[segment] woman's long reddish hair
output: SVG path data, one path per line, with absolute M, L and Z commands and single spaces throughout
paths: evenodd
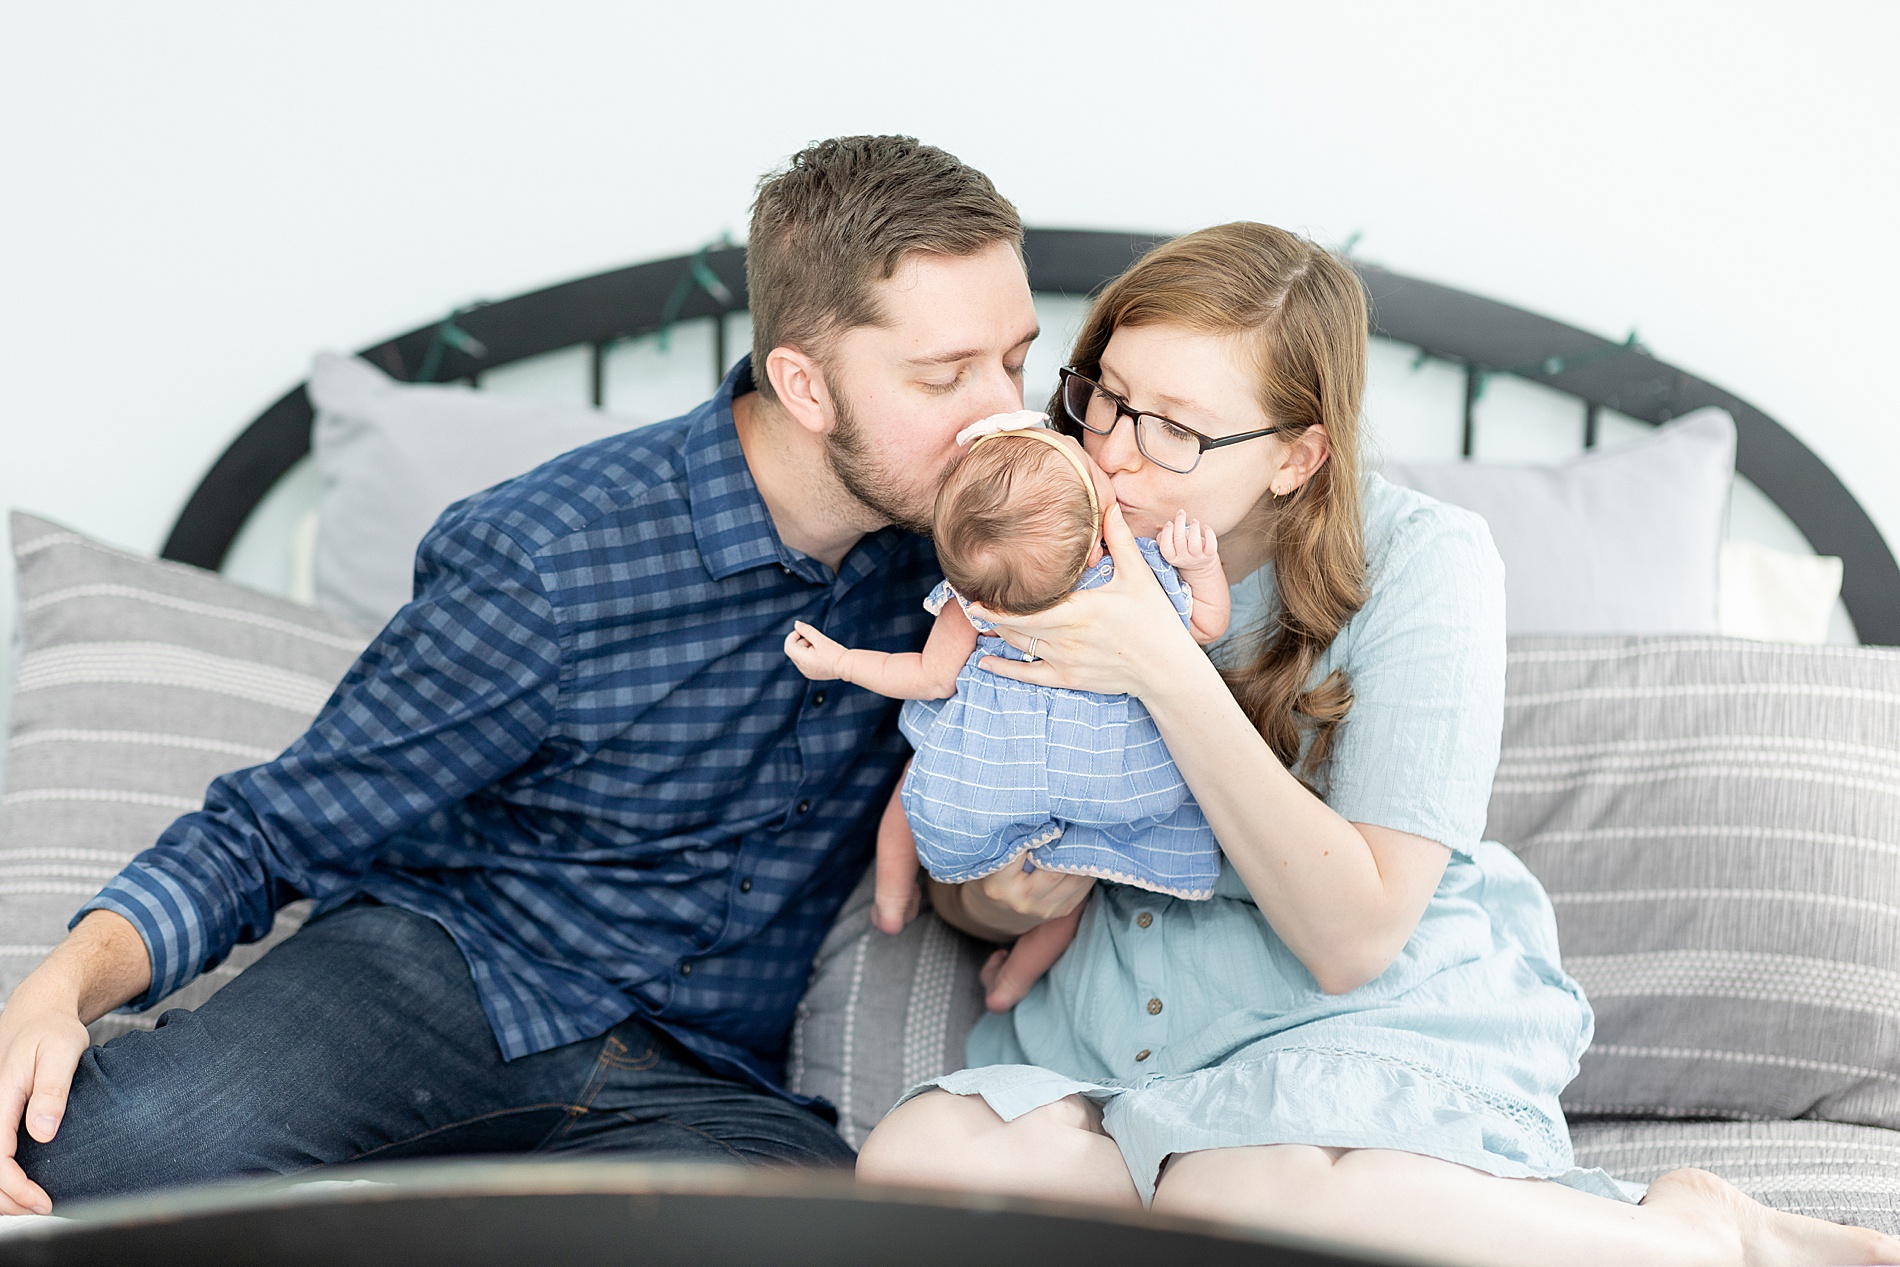
M 1364 388 L 1368 318 L 1364 293 L 1356 274 L 1337 257 L 1293 233 L 1258 223 L 1236 222 L 1177 237 L 1144 256 L 1094 300 L 1071 358 L 1078 371 L 1094 379 L 1112 334 L 1121 326 L 1172 325 L 1207 334 L 1240 336 L 1252 348 L 1260 404 L 1273 425 L 1295 428 L 1281 436 L 1289 441 L 1312 426 L 1324 426 L 1331 456 L 1305 484 L 1285 497 L 1265 496 L 1252 513 L 1252 527 L 1266 536 L 1279 602 L 1262 629 L 1241 633 L 1253 641 L 1244 660 L 1225 672 L 1229 688 L 1277 757 L 1312 786 L 1322 777 L 1334 740 L 1353 703 L 1352 683 L 1341 669 L 1310 684 L 1317 660 L 1367 598 L 1361 506 L 1360 408 Z M 1214 460 L 1242 460 L 1238 449 Z

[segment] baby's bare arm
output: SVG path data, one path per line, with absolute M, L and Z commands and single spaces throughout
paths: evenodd
M 1208 645 L 1226 632 L 1231 620 L 1231 599 L 1229 583 L 1218 554 L 1218 545 L 1214 531 L 1197 521 L 1189 521 L 1184 510 L 1178 512 L 1174 520 L 1164 524 L 1156 540 L 1164 559 L 1172 565 L 1191 593 L 1190 630 L 1199 645 Z
M 1190 630 L 1197 643 L 1203 646 L 1210 644 L 1225 634 L 1231 621 L 1231 593 L 1224 571 L 1217 559 L 1209 569 L 1194 578 L 1178 568 L 1194 599 L 1190 612 Z
M 806 622 L 796 622 L 785 643 L 785 651 L 804 675 L 811 680 L 842 679 L 893 699 L 942 699 L 954 694 L 956 677 L 976 645 L 977 633 L 954 598 L 946 602 L 921 653 L 895 653 L 846 648 Z

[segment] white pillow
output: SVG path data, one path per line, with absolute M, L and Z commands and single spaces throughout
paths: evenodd
M 401 384 L 359 358 L 324 352 L 315 359 L 307 388 L 316 411 L 312 447 L 322 486 L 313 571 L 316 604 L 365 627 L 379 627 L 411 597 L 414 553 L 423 535 L 448 504 L 523 473 L 568 450 L 641 425 L 639 420 L 582 407 L 491 395 L 458 385 Z
M 1625 634 L 1718 633 L 1719 562 L 1734 467 L 1735 428 L 1727 412 L 1709 407 L 1673 420 L 1646 437 L 1560 463 L 1542 466 L 1458 463 L 1392 463 L 1384 470 L 1388 479 L 1483 515 L 1505 563 L 1509 634 Z
M 1842 583 L 1843 563 L 1839 557 L 1796 554 L 1748 541 L 1725 541 L 1721 556 L 1720 589 L 1720 631 L 1728 636 L 1775 642 L 1819 645 L 1828 641 L 1831 621 Z

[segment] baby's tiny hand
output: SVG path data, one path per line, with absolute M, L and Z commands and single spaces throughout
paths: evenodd
M 848 649 L 804 621 L 796 621 L 785 642 L 785 651 L 803 675 L 810 680 L 833 680 L 842 676 L 840 665 Z
M 1213 529 L 1196 520 L 1189 521 L 1185 510 L 1179 510 L 1173 520 L 1164 524 L 1156 539 L 1163 558 L 1180 572 L 1191 574 L 1219 564 L 1216 535 Z

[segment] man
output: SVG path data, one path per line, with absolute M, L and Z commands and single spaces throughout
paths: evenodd
M 1015 210 L 978 171 L 907 137 L 855 137 L 815 144 L 759 186 L 748 245 L 754 346 L 709 402 L 684 417 L 584 447 L 448 510 L 419 548 L 415 598 L 372 643 L 307 733 L 274 762 L 227 776 L 101 892 L 0 1013 L 0 1210 L 45 1212 L 57 1200 L 331 1163 L 460 1152 L 622 1150 L 756 1161 L 841 1163 L 851 1156 L 816 1107 L 779 1085 L 785 1039 L 816 945 L 859 872 L 903 757 L 890 704 L 855 687 L 806 683 L 780 649 L 795 618 L 850 644 L 908 651 L 921 643 L 935 559 L 922 533 L 957 431 L 982 416 L 1022 407 L 1022 363 L 1037 332 Z M 147 1006 L 269 929 L 275 909 L 302 894 L 319 899 L 313 920 L 197 1011 L 91 1050 L 83 1024 L 121 1004 Z

